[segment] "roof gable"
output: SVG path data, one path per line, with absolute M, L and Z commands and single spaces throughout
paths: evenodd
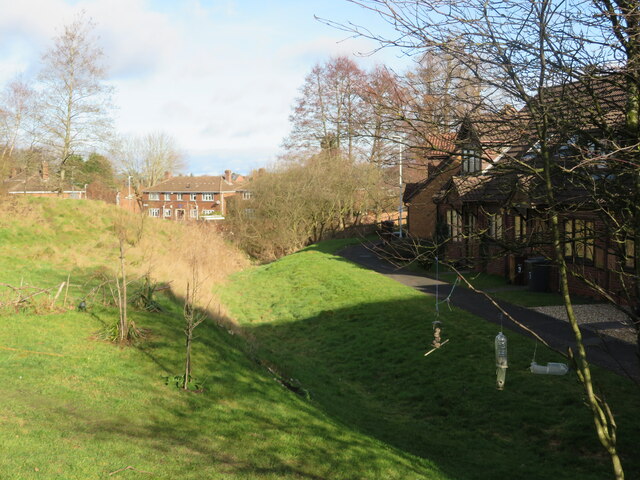
M 228 182 L 221 176 L 180 176 L 173 177 L 151 187 L 143 189 L 143 193 L 156 192 L 198 193 L 206 192 L 206 193 L 229 192 L 236 191 L 241 188 L 243 182 L 237 181 L 244 177 L 237 177 L 236 181 Z

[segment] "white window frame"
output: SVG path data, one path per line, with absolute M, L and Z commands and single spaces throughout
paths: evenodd
M 156 192 L 152 193 L 149 193 L 149 200 L 152 201 L 159 201 L 160 199 L 160 194 Z
M 467 212 L 464 216 L 464 234 L 466 237 L 470 237 L 476 233 L 477 227 L 477 215 L 473 213 Z
M 164 193 L 164 201 L 171 201 L 171 194 L 169 193 Z
M 252 193 L 247 191 L 243 192 L 242 193 L 242 199 L 244 200 L 248 200 L 252 198 Z
M 519 214 L 515 214 L 513 218 L 514 218 L 514 241 L 525 241 L 527 238 L 527 220 L 525 216 Z
M 455 209 L 451 209 L 446 211 L 446 220 L 450 239 L 455 242 L 461 241 L 462 226 L 460 214 Z
M 149 211 L 149 216 L 155 218 L 159 218 L 160 216 L 160 208 L 149 208 L 148 213 Z
M 171 218 L 172 216 L 172 209 L 170 208 L 163 208 L 163 218 Z
M 591 264 L 595 258 L 595 233 L 594 229 L 595 225 L 592 219 L 571 218 L 564 221 L 565 247 L 565 257 L 575 262 Z
M 477 150 L 472 148 L 466 148 L 462 150 L 462 173 L 475 173 L 481 171 L 481 159 Z
M 493 214 L 488 214 L 489 228 L 489 237 L 496 239 L 503 239 L 503 224 L 504 226 L 503 212 L 500 211 Z
M 625 252 L 624 266 L 629 269 L 634 268 L 635 264 L 635 243 L 632 238 L 626 237 L 624 245 L 624 254 Z
M 202 216 L 206 216 L 215 215 L 215 210 L 211 209 L 205 209 L 207 210 L 202 210 Z
M 191 193 L 190 196 L 190 201 L 197 201 L 197 194 L 195 193 Z
M 178 201 L 182 201 L 183 199 L 183 194 L 181 193 L 177 193 L 176 196 L 176 200 Z
M 194 208 L 190 209 L 190 218 L 198 218 L 198 210 L 197 208 Z
M 202 193 L 202 201 L 213 201 L 214 199 L 214 194 L 212 193 Z

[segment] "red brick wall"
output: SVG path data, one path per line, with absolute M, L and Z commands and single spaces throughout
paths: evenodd
M 196 201 L 190 200 L 190 194 L 186 193 L 182 193 L 182 200 L 177 200 L 177 193 L 170 193 L 170 200 L 166 200 L 162 191 L 159 195 L 160 200 L 149 200 L 149 193 L 142 193 L 142 207 L 146 213 L 149 209 L 156 208 L 160 209 L 160 218 L 165 218 L 169 219 L 169 217 L 163 217 L 163 208 L 171 209 L 171 215 L 170 219 L 177 220 L 176 209 L 184 210 L 184 220 L 196 220 L 190 216 L 190 211 L 197 208 L 199 216 L 205 210 L 212 210 L 223 215 L 226 213 L 226 201 L 231 197 L 238 195 L 236 192 L 222 193 L 217 193 L 213 194 L 213 200 L 202 201 L 202 193 L 196 193 Z
M 413 196 L 407 208 L 408 214 L 407 222 L 410 235 L 422 239 L 431 239 L 435 236 L 437 220 L 437 206 L 433 201 L 433 197 L 458 170 L 457 166 L 434 175 L 436 175 L 420 192 Z

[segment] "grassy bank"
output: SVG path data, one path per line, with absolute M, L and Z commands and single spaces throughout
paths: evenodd
M 180 304 L 172 296 L 156 295 L 165 313 L 154 314 L 132 309 L 130 313 L 137 326 L 147 331 L 147 340 L 134 347 L 121 348 L 98 339 L 97 333 L 117 320 L 117 309 L 102 305 L 101 298 L 93 297 L 84 313 L 73 308 L 104 275 L 112 276 L 117 265 L 117 245 L 113 231 L 116 209 L 96 203 L 29 199 L 6 205 L 0 218 L 0 282 L 16 286 L 32 285 L 53 290 L 70 276 L 72 283 L 65 306 L 62 296 L 51 309 L 51 294 L 19 307 L 5 305 L 0 314 L 0 402 L 3 407 L 0 416 L 0 479 L 204 479 L 387 479 L 448 478 L 428 458 L 418 458 L 346 424 L 279 384 L 245 341 L 211 319 L 196 329 L 193 359 L 194 376 L 205 385 L 203 393 L 184 393 L 164 381 L 183 372 L 184 338 Z M 154 272 L 160 281 L 173 280 L 172 288 L 184 280 L 185 265 L 179 251 L 187 242 L 207 244 L 201 260 L 220 280 L 224 268 L 231 270 L 238 254 L 218 240 L 164 221 L 147 223 L 143 240 L 127 252 L 132 272 Z M 11 302 L 12 293 L 5 293 L 3 302 Z
M 383 442 L 435 465 L 446 477 L 465 480 L 493 478 L 551 479 L 602 479 L 611 477 L 609 462 L 596 439 L 590 414 L 582 402 L 582 389 L 572 374 L 562 377 L 533 376 L 527 369 L 534 351 L 533 341 L 509 333 L 510 361 L 506 391 L 496 391 L 493 344 L 497 328 L 457 309 L 440 313 L 449 344 L 425 358 L 432 337 L 431 322 L 436 319 L 433 299 L 328 253 L 324 245 L 292 255 L 277 262 L 236 274 L 220 291 L 224 303 L 254 338 L 259 352 L 310 391 L 311 402 L 332 417 Z M 619 442 L 628 478 L 640 477 L 640 463 L 634 449 L 640 433 L 636 412 L 640 404 L 635 386 L 608 372 L 596 370 L 596 379 L 606 393 L 617 416 Z M 561 361 L 556 355 L 538 347 L 537 362 Z

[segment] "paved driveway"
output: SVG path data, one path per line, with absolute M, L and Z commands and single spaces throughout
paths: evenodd
M 640 381 L 640 363 L 635 345 L 597 332 L 586 327 L 582 327 L 583 340 L 586 347 L 589 361 L 622 375 L 629 375 Z M 435 295 L 437 290 L 438 296 L 442 299 L 451 293 L 452 285 L 412 272 L 400 269 L 381 259 L 371 250 L 363 245 L 354 245 L 344 249 L 338 253 L 350 261 L 380 273 L 426 294 Z M 573 333 L 568 323 L 536 311 L 499 301 L 500 306 L 518 321 L 535 332 L 557 350 L 564 352 L 571 346 L 575 352 L 575 341 Z M 461 287 L 456 287 L 451 295 L 450 302 L 455 306 L 493 323 L 500 324 L 500 312 L 491 302 L 482 295 Z M 504 327 L 524 335 L 531 336 L 528 332 L 505 318 L 502 322 Z

